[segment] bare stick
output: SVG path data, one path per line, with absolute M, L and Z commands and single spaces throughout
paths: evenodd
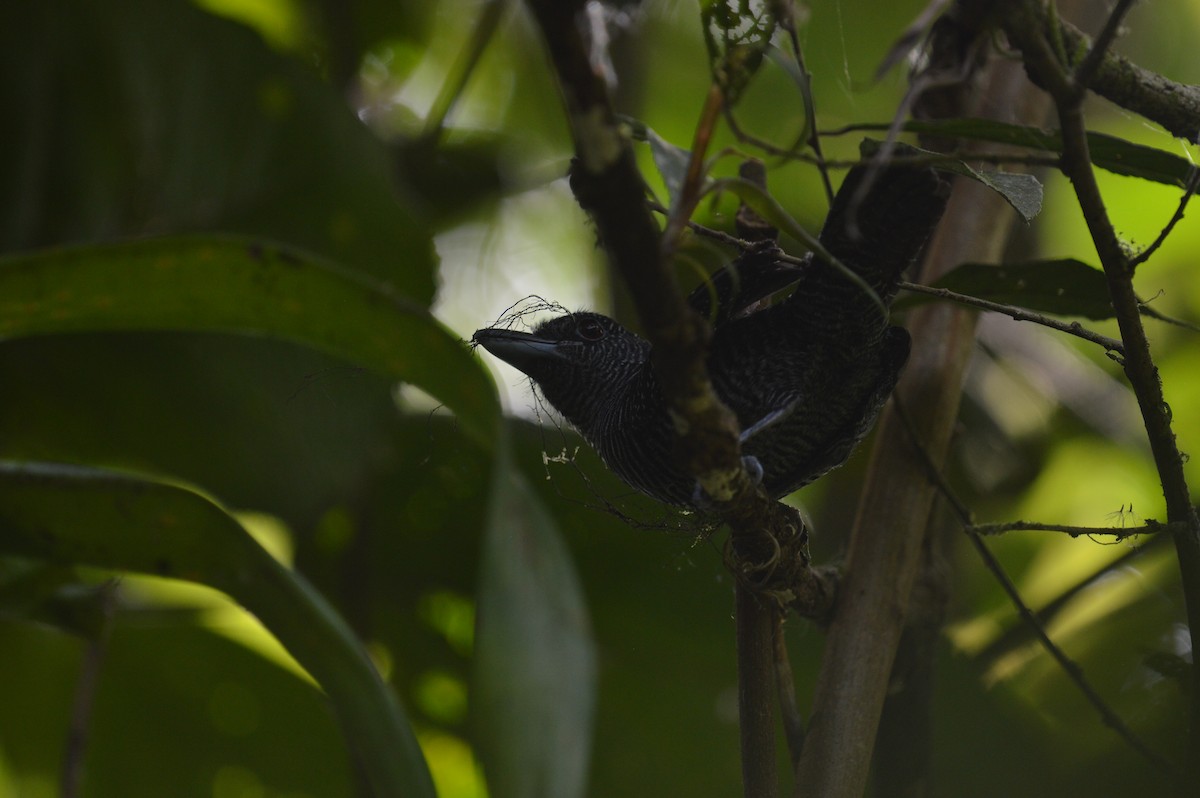
M 1162 245 L 1178 223 L 1183 219 L 1185 209 L 1191 198 L 1200 186 L 1200 171 L 1194 167 L 1188 180 L 1186 187 L 1175 212 L 1164 228 L 1150 245 L 1130 261 L 1131 268 L 1135 268 L 1149 259 L 1154 252 Z
M 988 524 L 970 525 L 965 531 L 981 536 L 996 536 L 1012 531 L 1049 531 L 1067 533 L 1070 537 L 1091 536 L 1112 536 L 1118 541 L 1131 537 L 1144 534 L 1153 534 L 1171 529 L 1172 525 L 1165 525 L 1153 520 L 1148 520 L 1144 525 L 1126 528 L 1106 527 L 1091 527 L 1021 521 Z
M 777 616 L 773 635 L 776 684 L 779 697 L 779 705 L 786 739 L 793 769 L 798 762 L 803 747 L 804 737 L 803 723 L 797 704 L 794 679 L 786 644 L 785 627 L 785 616 L 781 612 Z
M 1031 322 L 1063 332 L 1102 346 L 1107 350 L 1123 354 L 1124 346 L 1120 341 L 1088 330 L 1077 322 L 1065 322 L 1020 307 L 998 303 L 951 291 L 947 289 L 921 285 L 908 282 L 898 283 L 902 289 L 950 300 L 960 303 L 1009 316 L 1015 320 Z
M 1134 268 L 1111 223 L 1092 168 L 1082 104 L 1087 87 L 1076 82 L 1047 39 L 1066 34 L 1054 20 L 1046 21 L 1044 6 L 1036 0 L 1023 0 L 1018 9 L 1004 16 L 1004 28 L 1009 40 L 1021 50 L 1031 76 L 1051 95 L 1058 113 L 1063 145 L 1062 171 L 1069 178 L 1102 265 L 1126 354 L 1121 363 L 1138 402 L 1167 507 L 1167 521 L 1172 523 L 1193 651 L 1200 647 L 1200 521 L 1191 502 L 1190 493 L 1158 372 L 1141 319 L 1141 306 L 1132 284 Z M 1190 743 L 1188 761 L 1200 773 L 1200 672 L 1193 668 L 1189 705 Z
M 99 627 L 86 646 L 75 691 L 61 773 L 61 798 L 76 798 L 81 790 L 88 733 L 100 671 L 105 657 L 116 593 L 116 580 L 110 580 L 100 587 L 98 598 L 101 608 L 101 619 Z
M 975 529 L 970 511 L 947 484 L 940 470 L 930 457 L 909 422 L 902 405 L 897 405 L 897 413 L 903 420 L 910 444 L 924 464 L 928 477 L 958 517 L 972 544 L 988 569 L 1009 598 L 1021 617 L 1033 632 L 1047 652 L 1059 665 L 1085 698 L 1096 710 L 1104 723 L 1120 736 L 1131 747 L 1156 766 L 1168 777 L 1179 780 L 1181 776 L 1175 766 L 1141 740 L 1108 705 L 1085 677 L 1081 667 L 1067 656 L 1049 636 L 1042 624 L 1025 603 L 1016 587 Z
M 743 766 L 743 792 L 746 798 L 774 798 L 778 790 L 778 777 L 776 769 L 772 701 L 773 648 L 771 642 L 776 621 L 777 610 L 757 595 L 754 590 L 739 580 L 735 590 L 738 675 L 739 716 L 741 727 L 741 751 Z

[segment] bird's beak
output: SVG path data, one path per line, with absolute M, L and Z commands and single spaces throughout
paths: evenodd
M 527 374 L 538 364 L 564 357 L 558 347 L 558 342 L 527 333 L 512 330 L 487 328 L 475 331 L 471 342 L 482 346 L 492 354 Z

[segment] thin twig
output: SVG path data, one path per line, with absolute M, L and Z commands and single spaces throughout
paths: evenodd
M 1175 212 L 1164 228 L 1149 246 L 1130 260 L 1130 267 L 1136 269 L 1136 267 L 1148 260 L 1155 251 L 1163 244 L 1178 222 L 1183 219 L 1186 207 L 1192 197 L 1200 186 L 1200 169 L 1193 167 L 1182 196 Z
M 1049 636 L 1044 627 L 1024 602 L 1018 590 L 989 549 L 980 534 L 976 533 L 971 512 L 950 487 L 918 439 L 902 404 L 894 398 L 895 407 L 911 445 L 925 467 L 927 476 L 955 513 L 968 537 L 983 561 L 1020 615 L 1032 630 L 1044 648 L 1101 716 L 1102 720 L 1133 748 L 1171 777 L 1177 779 L 1181 777 L 1174 765 L 1142 741 L 1107 704 L 1086 678 L 1080 666 L 1068 657 Z
M 1123 354 L 1124 346 L 1120 341 L 1088 330 L 1077 322 L 1065 322 L 1015 306 L 997 303 L 944 289 L 907 282 L 899 282 L 902 289 L 950 300 L 1009 316 L 1015 320 L 1031 322 L 1063 332 L 1102 346 L 1107 350 Z
M 988 568 L 1016 608 L 1021 616 L 1034 631 L 1045 649 L 1055 660 L 1100 715 L 1103 722 L 1112 729 L 1148 761 L 1152 763 L 1168 776 L 1177 781 L 1182 781 L 1182 776 L 1171 762 L 1141 740 L 1107 704 L 1086 679 L 1080 666 L 1066 655 L 1051 639 L 1045 629 L 1022 599 L 1016 587 L 980 536 L 975 534 L 968 534 L 969 539 Z
M 725 96 L 719 85 L 715 82 L 711 84 L 694 134 L 687 171 L 679 192 L 667 221 L 667 225 L 660 239 L 660 249 L 664 261 L 668 260 L 676 248 L 679 234 L 691 216 L 702 195 L 702 190 L 705 174 L 705 157 L 721 112 L 725 104 Z
M 1117 558 L 1101 566 L 1080 579 L 1034 613 L 1042 627 L 1048 627 L 1058 615 L 1076 596 L 1103 577 L 1169 542 L 1169 536 L 1156 535 L 1146 539 L 1145 543 L 1130 547 Z M 975 655 L 975 660 L 982 670 L 988 670 L 997 659 L 1027 642 L 1032 634 L 1031 628 L 1022 622 L 1013 625 L 998 636 L 986 647 Z
M 75 798 L 80 794 L 83 780 L 83 765 L 85 757 L 90 722 L 100 673 L 105 657 L 116 596 L 116 580 L 109 580 L 99 588 L 97 597 L 100 607 L 101 616 L 99 625 L 92 638 L 87 641 L 74 696 L 61 772 L 61 798 Z
M 437 144 L 444 132 L 444 122 L 462 95 L 463 91 L 478 65 L 488 45 L 493 38 L 508 4 L 505 0 L 488 0 L 483 3 L 478 17 L 463 50 L 454 63 L 428 114 L 421 138 L 424 143 L 430 145 Z
M 1103 28 L 1096 38 L 1084 58 L 1075 69 L 1072 79 L 1079 92 L 1084 92 L 1090 84 L 1119 32 L 1124 18 L 1132 7 L 1134 0 L 1118 0 L 1108 17 Z
M 834 198 L 834 192 L 829 178 L 827 165 L 823 155 L 819 131 L 817 127 L 815 105 L 811 90 L 811 75 L 808 71 L 795 27 L 795 21 L 791 13 L 791 3 L 779 3 L 778 7 L 786 9 L 788 13 L 780 15 L 778 23 L 788 33 L 793 55 L 803 81 L 801 89 L 805 113 L 805 125 L 808 132 L 808 143 L 813 152 L 826 196 L 827 202 L 832 205 Z
M 776 685 L 785 738 L 787 742 L 793 771 L 799 761 L 804 741 L 804 725 L 797 705 L 795 683 L 786 644 L 785 625 L 786 615 L 778 612 L 773 636 Z
M 1083 96 L 1047 42 L 1046 24 L 1059 33 L 1058 22 L 1045 23 L 1043 5 L 1037 0 L 1023 0 L 1018 9 L 1004 17 L 1005 30 L 1010 40 L 1023 52 L 1029 74 L 1050 93 L 1057 110 L 1063 146 L 1062 170 L 1070 181 L 1102 265 L 1126 354 L 1121 362 L 1139 406 L 1166 503 L 1168 521 L 1174 523 L 1172 534 L 1179 564 L 1192 649 L 1200 649 L 1200 521 L 1192 504 L 1181 453 L 1176 443 L 1169 406 L 1165 402 L 1162 385 L 1141 318 L 1141 306 L 1133 287 L 1134 268 L 1111 223 L 1092 166 L 1082 106 Z M 1200 772 L 1200 671 L 1193 669 L 1188 715 L 1190 728 L 1189 761 L 1195 774 Z
M 1167 525 L 1148 519 L 1144 525 L 1133 527 L 1118 528 L 1112 527 L 1092 527 L 1022 521 L 986 524 L 975 524 L 967 527 L 965 531 L 982 536 L 995 536 L 1014 531 L 1046 531 L 1067 533 L 1072 538 L 1083 536 L 1111 536 L 1119 541 L 1134 536 L 1146 534 L 1154 534 L 1172 529 L 1172 525 Z

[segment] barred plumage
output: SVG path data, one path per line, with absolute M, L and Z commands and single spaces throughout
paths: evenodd
M 718 304 L 707 366 L 716 392 L 734 412 L 743 430 L 742 454 L 757 459 L 766 491 L 780 498 L 842 464 L 869 430 L 893 388 L 909 351 L 909 337 L 903 329 L 889 326 L 875 299 L 839 271 L 813 259 L 798 267 L 780 263 L 767 252 L 747 253 L 715 278 Z M 696 503 L 694 483 L 673 461 L 673 432 L 650 360 L 650 344 L 599 313 L 578 312 L 544 321 L 531 334 L 503 329 L 477 330 L 472 340 L 532 377 L 546 398 L 592 445 L 611 470 L 636 489 L 669 504 L 684 506 Z M 886 306 L 893 298 L 902 272 L 916 259 L 944 210 L 948 186 L 930 169 L 883 168 L 856 214 L 857 235 L 851 229 L 847 209 L 867 170 L 860 166 L 847 174 L 819 238 L 828 251 L 867 283 Z M 743 313 L 751 304 L 791 282 L 796 285 L 785 300 L 755 312 Z M 689 299 L 698 312 L 709 312 L 711 291 L 701 286 Z

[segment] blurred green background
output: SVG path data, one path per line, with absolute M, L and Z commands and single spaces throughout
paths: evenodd
M 176 234 L 239 234 L 282 243 L 387 285 L 465 339 L 527 294 L 621 315 L 626 307 L 563 180 L 570 152 L 559 101 L 530 22 L 517 3 L 506 14 L 435 149 L 420 137 L 429 108 L 461 55 L 480 5 L 466 0 L 107 0 L 16 0 L 0 8 L 0 253 Z M 344 615 L 408 710 L 442 796 L 485 795 L 468 720 L 476 589 L 492 468 L 499 460 L 425 393 L 309 347 L 254 335 L 144 331 L 40 335 L 0 340 L 0 459 L 62 461 L 132 471 L 195 487 L 231 510 L 270 551 L 305 575 Z M 581 578 L 597 649 L 598 692 L 588 794 L 596 796 L 733 795 L 739 790 L 731 584 L 716 541 L 617 483 L 574 436 L 537 411 L 526 382 L 511 371 L 495 371 L 520 467 L 563 533 Z M 321 691 L 254 619 L 218 592 L 163 578 L 121 577 L 87 735 L 83 796 L 353 796 L 356 791 L 346 748 Z M 986 319 L 970 376 L 950 478 L 983 520 L 1029 519 L 1094 526 L 1134 525 L 1165 514 L 1134 402 L 1115 365 L 1082 344 L 1004 319 Z M 954 562 L 952 612 L 941 648 L 935 712 L 936 795 L 1144 795 L 1148 766 L 1105 727 L 1040 648 L 1017 631 L 1015 612 L 969 550 Z M 1190 658 L 1172 550 L 1145 538 L 1118 543 L 1016 532 L 992 543 L 1032 607 L 1044 606 L 1114 560 L 1141 552 L 1073 596 L 1049 628 L 1121 716 L 1165 756 L 1177 756 L 1184 724 L 1178 666 Z M 8 559 L 0 568 L 0 796 L 56 796 L 75 693 L 107 572 Z M 821 128 L 889 120 L 905 87 L 899 71 L 872 83 L 875 67 L 922 3 L 843 0 L 802 5 L 802 36 Z M 710 79 L 695 3 L 650 0 L 618 34 L 613 51 L 619 108 L 686 148 Z M 1180 82 L 1200 83 L 1200 5 L 1179 0 L 1134 10 L 1120 52 Z M 1139 276 L 1139 291 L 1157 310 L 1194 322 L 1200 318 L 1199 226 L 1186 219 Z M 1150 331 L 1182 448 L 1200 439 L 1200 380 L 1195 333 L 1158 324 Z M 836 561 L 843 549 L 865 460 L 864 455 L 796 496 L 812 516 L 817 560 Z M 1046 208 L 1015 244 L 1022 256 L 1095 258 L 1066 182 L 1048 175 Z M 1137 246 L 1149 244 L 1177 206 L 1177 190 L 1101 173 L 1101 184 L 1120 233 Z M 740 106 L 742 125 L 765 139 L 790 144 L 803 122 L 799 96 L 785 73 L 767 65 Z M 771 170 L 772 193 L 811 230 L 818 227 L 825 205 L 814 170 L 793 164 Z M 1188 148 L 1140 120 L 1096 102 L 1091 126 L 1181 155 Z M 812 689 L 822 636 L 797 621 L 788 630 L 801 703 Z M 701 206 L 701 222 L 729 228 L 731 200 Z M 826 155 L 855 157 L 856 136 L 827 138 Z M 710 265 L 729 255 L 698 244 L 695 259 Z M 460 363 L 445 363 L 447 381 L 474 379 Z M 648 151 L 644 171 L 661 194 Z M 638 521 L 626 525 L 605 503 Z

